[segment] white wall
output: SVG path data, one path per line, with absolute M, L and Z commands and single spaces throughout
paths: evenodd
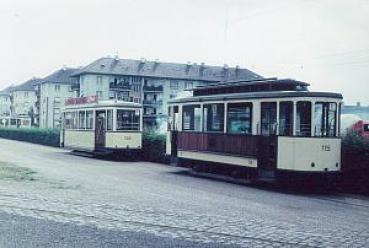
M 70 90 L 70 85 L 66 84 L 45 83 L 41 85 L 40 92 L 40 111 L 39 115 L 40 119 L 40 128 L 58 128 L 62 109 L 64 108 L 65 100 L 70 97 L 74 97 L 76 93 Z
M 11 106 L 10 96 L 8 95 L 0 95 L 0 116 L 9 115 L 10 113 L 10 104 Z
M 35 91 L 14 91 L 12 92 L 13 100 L 12 106 L 13 108 L 13 115 L 28 115 L 31 108 L 33 108 L 36 113 L 36 109 L 35 104 L 37 100 L 36 94 Z

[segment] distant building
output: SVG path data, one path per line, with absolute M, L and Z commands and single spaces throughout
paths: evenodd
M 161 118 L 166 116 L 168 100 L 177 96 L 178 92 L 198 86 L 222 81 L 249 80 L 261 79 L 262 77 L 252 71 L 238 67 L 218 66 L 210 66 L 203 63 L 199 64 L 186 63 L 188 64 L 169 63 L 157 61 L 122 59 L 117 58 L 101 58 L 74 73 L 73 76 L 77 78 L 79 85 L 79 96 L 89 96 L 96 95 L 101 99 L 115 99 L 142 103 L 144 107 L 144 122 L 146 127 L 155 126 Z
M 38 110 L 39 114 L 39 126 L 42 128 L 59 128 L 61 123 L 61 112 L 65 102 L 65 99 L 72 97 L 76 97 L 76 93 L 73 88 L 76 83 L 76 79 L 70 76 L 77 70 L 73 68 L 63 68 L 56 71 L 44 78 L 37 84 L 36 89 L 37 99 L 36 106 Z
M 11 98 L 10 91 L 11 87 L 9 87 L 1 91 L 0 92 L 0 116 L 3 117 L 10 116 L 11 112 Z
M 38 112 L 36 107 L 36 103 L 37 99 L 35 89 L 35 85 L 40 82 L 41 79 L 37 78 L 33 78 L 20 85 L 15 86 L 10 89 L 10 97 L 11 103 L 10 108 L 11 116 L 16 117 L 31 117 L 31 126 L 38 126 Z

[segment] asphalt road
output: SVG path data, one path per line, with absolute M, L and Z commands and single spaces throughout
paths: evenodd
M 271 189 L 250 187 L 190 176 L 184 169 L 146 162 L 113 162 L 74 156 L 64 150 L 8 140 L 0 139 L 0 233 L 0 247 L 218 247 L 366 247 L 369 242 L 369 198 L 349 195 L 305 195 L 288 193 Z

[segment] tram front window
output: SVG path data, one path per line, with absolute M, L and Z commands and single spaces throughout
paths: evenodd
M 118 110 L 117 111 L 117 125 L 116 129 L 119 130 L 129 130 L 136 131 L 140 130 L 140 114 L 139 110 L 124 110 L 120 109 Z
M 93 119 L 94 121 L 93 115 L 93 111 L 86 111 L 86 129 L 92 129 L 93 127 Z
M 335 103 L 327 103 L 319 102 L 315 104 L 315 136 L 330 136 L 328 137 L 336 136 L 337 110 L 337 104 Z
M 113 130 L 113 111 L 112 109 L 108 109 L 107 112 L 107 130 Z
M 229 134 L 230 133 L 238 133 L 251 134 L 252 130 L 252 104 L 250 103 L 229 103 L 228 105 L 227 116 L 228 123 L 227 125 Z
M 219 132 L 223 132 L 224 130 L 224 104 L 207 104 L 205 105 L 204 106 L 204 131 Z
M 86 125 L 85 118 L 85 111 L 79 111 L 79 129 L 85 129 Z
M 292 136 L 293 134 L 293 102 L 289 102 L 291 101 L 287 102 L 280 102 L 279 125 L 279 135 L 284 136 Z
M 200 105 L 191 105 L 187 106 L 183 106 L 183 122 L 182 129 L 185 131 L 201 131 L 201 109 Z
M 363 127 L 364 131 L 365 132 L 369 132 L 369 124 L 364 124 L 364 129 Z
M 305 101 L 301 101 L 297 103 L 296 114 L 296 136 L 311 136 L 311 102 Z

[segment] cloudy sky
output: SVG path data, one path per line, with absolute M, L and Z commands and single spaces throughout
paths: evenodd
M 193 62 L 220 65 L 227 64 L 231 66 L 239 65 L 252 70 L 266 77 L 272 76 L 293 78 L 309 82 L 314 90 L 343 92 L 346 102 L 351 103 L 358 101 L 369 105 L 369 0 L 353 0 L 349 1 L 327 0 L 191 0 L 67 0 L 60 1 L 46 0 L 0 0 L 0 69 L 0 88 L 13 84 L 21 83 L 34 76 L 43 77 L 65 65 L 70 66 L 85 65 L 99 57 L 117 54 L 123 58 L 138 58 L 156 59 L 169 62 Z

